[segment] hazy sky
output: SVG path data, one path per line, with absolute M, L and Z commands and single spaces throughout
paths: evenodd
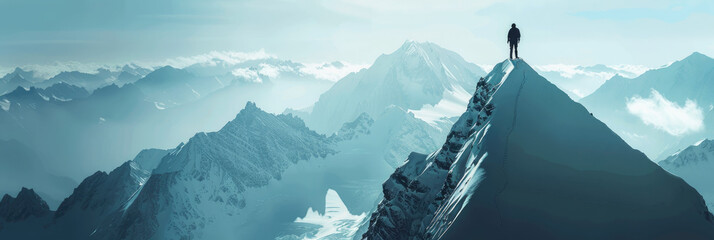
M 714 57 L 714 0 L 688 1 L 684 0 L 584 0 L 507 1 L 484 0 L 477 1 L 369 0 L 252 0 L 242 1 L 208 0 L 199 1 L 157 0 L 0 0 L 0 67 L 71 61 L 102 63 L 121 63 L 131 61 L 156 61 L 174 57 L 195 55 L 213 51 L 256 51 L 262 49 L 281 58 L 305 62 L 320 62 L 340 60 L 356 63 L 370 63 L 380 54 L 394 51 L 406 40 L 430 41 L 457 52 L 473 63 L 492 64 L 507 58 L 506 33 L 512 22 L 517 23 L 523 35 L 519 54 L 532 64 L 564 63 L 569 64 L 633 64 L 657 66 L 682 58 L 695 50 Z

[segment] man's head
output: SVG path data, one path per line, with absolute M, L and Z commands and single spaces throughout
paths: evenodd
M 516 24 L 514 23 L 512 23 L 511 27 L 514 28 L 516 27 Z

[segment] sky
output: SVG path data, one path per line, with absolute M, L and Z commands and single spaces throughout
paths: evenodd
M 117 64 L 135 61 L 160 61 L 165 59 L 199 55 L 214 51 L 265 52 L 280 58 L 304 62 L 328 62 L 337 60 L 370 65 L 380 54 L 393 52 L 406 40 L 429 41 L 461 54 L 466 60 L 479 64 L 492 65 L 507 58 L 506 34 L 512 22 L 521 29 L 522 39 L 519 49 L 520 56 L 531 64 L 575 64 L 582 65 L 605 64 L 632 64 L 656 67 L 681 59 L 695 51 L 714 57 L 714 0 L 586 0 L 582 1 L 560 0 L 520 1 L 482 0 L 478 1 L 454 0 L 431 1 L 417 0 L 247 0 L 243 1 L 209 0 L 197 1 L 171 0 L 0 0 L 0 67 L 69 62 Z

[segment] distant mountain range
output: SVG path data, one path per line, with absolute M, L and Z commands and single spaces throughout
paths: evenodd
M 77 180 L 98 169 L 110 169 L 144 148 L 169 148 L 187 139 L 196 132 L 217 129 L 235 116 L 248 100 L 263 104 L 273 112 L 281 112 L 288 107 L 302 108 L 313 104 L 321 92 L 332 86 L 333 82 L 302 71 L 308 66 L 292 62 L 269 58 L 244 62 L 227 62 L 217 59 L 211 60 L 211 64 L 196 63 L 183 69 L 164 67 L 151 70 L 128 64 L 118 70 L 99 69 L 97 73 L 63 72 L 49 79 L 38 79 L 32 71 L 24 71 L 19 68 L 2 79 L 26 79 L 31 85 L 15 86 L 0 97 L 0 139 L 16 140 L 31 149 L 44 163 L 51 174 Z M 36 191 L 43 194 L 54 188 L 49 182 L 47 186 L 31 185 Z M 15 185 L 8 194 L 23 186 L 20 182 L 0 177 L 0 181 Z M 69 191 L 63 188 L 63 192 L 47 198 L 60 199 L 66 197 Z M 242 74 L 261 77 L 260 83 L 246 78 Z M 338 62 L 326 67 L 336 70 L 345 66 Z M 56 206 L 56 201 L 50 201 L 52 206 Z M 0 87 L 7 81 L 1 80 Z
M 210 134 L 199 134 L 167 155 L 158 150 L 141 152 L 133 162 L 143 158 L 151 159 L 152 164 L 137 163 L 138 168 L 153 172 L 144 185 L 140 184 L 143 177 L 128 178 L 122 182 L 135 183 L 112 191 L 101 190 L 95 194 L 102 195 L 106 192 L 139 192 L 130 196 L 126 194 L 115 197 L 131 204 L 123 209 L 111 204 L 105 209 L 92 210 L 90 221 L 77 223 L 78 233 L 83 234 L 105 222 L 123 221 L 121 226 L 103 227 L 91 236 L 98 238 L 150 234 L 157 236 L 213 236 L 210 229 L 230 235 L 221 227 L 192 232 L 166 230 L 166 226 L 177 229 L 193 226 L 207 226 L 205 222 L 228 217 L 234 229 L 239 229 L 243 236 L 297 238 L 304 236 L 317 236 L 331 225 L 315 226 L 315 230 L 296 231 L 290 230 L 322 216 L 318 213 L 327 205 L 345 205 L 349 213 L 342 212 L 351 222 L 352 228 L 339 230 L 336 236 L 352 236 L 366 214 L 374 209 L 381 194 L 380 183 L 401 164 L 411 151 L 428 152 L 438 147 L 451 120 L 446 118 L 437 123 L 428 123 L 407 109 L 391 104 L 383 103 L 381 110 L 370 113 L 364 112 L 346 121 L 334 134 L 324 135 L 309 132 L 299 119 L 289 115 L 271 115 L 259 109 L 252 103 L 246 106 L 236 118 L 218 132 Z M 285 87 L 284 82 L 300 81 L 300 85 L 310 84 L 309 79 L 299 78 L 300 74 L 291 75 L 289 64 L 284 66 L 288 73 L 277 76 L 262 70 L 268 63 L 259 63 L 257 67 L 246 69 L 256 72 L 261 81 L 249 81 L 243 78 L 236 78 L 230 81 L 231 77 L 245 77 L 240 74 L 221 75 L 214 65 L 208 66 L 218 75 L 214 78 L 206 78 L 199 65 L 182 69 L 167 68 L 157 73 L 168 72 L 157 76 L 177 74 L 229 84 L 202 98 L 173 106 L 157 105 L 144 94 L 141 82 L 154 83 L 153 73 L 135 83 L 120 86 L 113 85 L 96 90 L 88 97 L 62 103 L 62 109 L 70 105 L 74 112 L 70 116 L 83 116 L 87 123 L 95 122 L 94 128 L 112 132 L 114 137 L 134 132 L 164 133 L 144 137 L 142 141 L 153 141 L 178 135 L 165 129 L 183 129 L 177 126 L 207 119 L 212 122 L 217 122 L 212 114 L 227 114 L 238 97 L 252 97 L 265 92 L 263 85 Z M 97 173 L 85 179 L 78 189 L 61 206 L 84 199 L 101 199 L 105 196 L 85 196 L 90 182 L 99 182 L 104 174 Z M 158 225 L 142 222 L 165 214 L 181 215 L 202 213 L 198 219 L 179 217 L 174 222 L 157 219 Z M 192 199 L 181 199 L 195 194 L 180 195 L 189 186 L 196 191 L 212 191 L 219 195 L 196 193 L 210 197 L 197 203 Z M 261 195 L 274 195 L 276 189 L 299 192 L 284 195 L 294 202 L 289 208 L 282 206 L 288 199 L 277 197 L 267 203 Z M 311 142 L 325 146 L 300 154 L 285 148 Z M 211 170 L 201 177 L 190 167 L 205 166 L 204 160 L 218 160 L 209 164 L 218 167 L 215 173 Z M 264 226 L 273 226 L 278 221 L 286 227 L 272 232 L 257 231 Z M 56 220 L 51 229 L 67 229 L 69 220 Z M 142 121 L 163 122 L 166 126 L 143 127 Z M 62 207 L 65 217 L 85 211 Z M 84 137 L 86 145 L 91 138 L 98 147 L 105 144 L 98 137 Z M 114 130 L 110 127 L 118 123 L 133 127 Z M 268 94 L 257 100 L 269 101 L 277 94 Z M 66 236 L 61 230 L 49 230 L 44 232 Z M 301 142 L 286 143 L 281 141 L 297 137 Z M 230 185 L 222 187 L 214 183 L 220 179 Z M 168 190 L 165 194 L 155 195 L 156 188 Z M 34 225 L 23 222 L 16 225 L 30 228 Z M 284 210 L 272 213 L 264 211 L 274 208 Z M 318 215 L 310 215 L 309 209 L 317 209 Z M 131 176 L 145 176 L 139 170 Z M 329 67 L 339 67 L 340 63 L 331 63 Z M 258 142 L 265 142 L 265 148 L 257 146 Z M 289 132 L 298 130 L 303 133 L 296 135 Z M 281 154 L 282 158 L 275 158 L 270 154 Z M 236 159 L 245 159 L 246 163 L 238 163 Z M 168 199 L 176 205 L 168 207 Z M 422 97 L 415 92 L 408 96 Z M 262 136 L 270 131 L 276 135 Z M 219 206 L 220 211 L 208 210 Z M 421 59 L 432 56 L 422 54 Z M 305 199 L 295 198 L 301 194 Z M 340 195 L 335 203 L 335 194 Z
M 626 65 L 618 66 L 609 66 L 601 64 L 586 66 L 555 64 L 550 65 L 534 66 L 535 70 L 570 96 L 573 100 L 577 101 L 592 93 L 608 80 L 615 76 L 623 76 L 629 78 L 637 77 L 647 69 L 647 67 Z
M 616 76 L 606 82 L 592 94 L 579 101 L 597 117 L 604 122 L 619 135 L 635 148 L 642 151 L 655 161 L 661 160 L 679 150 L 700 140 L 714 135 L 714 129 L 706 126 L 714 126 L 714 119 L 712 109 L 714 105 L 714 59 L 699 53 L 695 53 L 665 67 L 648 71 L 638 77 L 632 79 Z
M 315 66 L 272 58 L 237 61 L 214 59 L 180 68 L 163 67 L 153 70 L 134 68 L 93 73 L 64 72 L 43 87 L 37 84 L 50 80 L 26 78 L 27 72 L 16 70 L 14 82 L 30 82 L 30 87 L 17 86 L 0 98 L 0 140 L 0 154 L 18 157 L 0 160 L 0 184 L 7 193 L 0 202 L 0 239 L 361 239 L 460 239 L 478 237 L 490 239 L 655 239 L 664 235 L 677 239 L 711 239 L 714 235 L 714 219 L 702 197 L 689 184 L 663 170 L 675 171 L 668 166 L 693 166 L 705 160 L 667 160 L 657 166 L 623 139 L 597 119 L 608 114 L 597 99 L 608 83 L 620 79 L 619 75 L 605 83 L 593 100 L 583 99 L 586 108 L 572 100 L 575 92 L 561 91 L 522 60 L 507 60 L 494 66 L 490 73 L 435 44 L 406 41 L 396 52 L 380 56 L 371 67 L 352 73 L 335 83 L 316 69 L 346 69 L 340 61 Z M 577 69 L 587 73 L 626 74 L 625 70 L 599 66 Z M 627 82 L 652 76 L 655 69 Z M 65 183 L 64 175 L 82 183 Z M 677 156 L 701 155 L 702 150 Z M 575 78 L 590 81 L 587 74 Z M 556 84 L 563 88 L 566 80 Z

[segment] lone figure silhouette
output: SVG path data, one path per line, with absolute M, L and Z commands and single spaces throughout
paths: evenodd
M 511 24 L 511 28 L 508 33 L 508 39 L 507 43 L 511 44 L 510 45 L 510 49 L 509 56 L 510 54 L 510 59 L 513 59 L 513 54 L 515 51 L 515 57 L 517 60 L 518 56 L 518 50 L 517 50 L 521 35 L 519 29 L 517 28 L 515 23 Z

